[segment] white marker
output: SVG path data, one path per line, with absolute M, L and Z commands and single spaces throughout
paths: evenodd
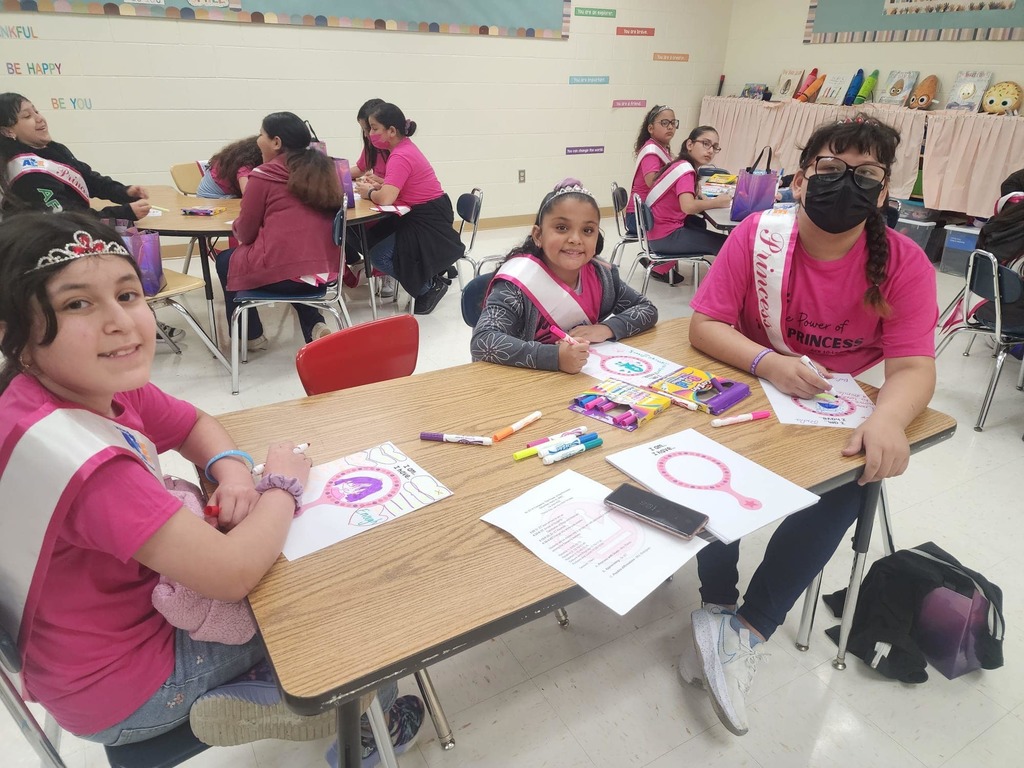
M 765 419 L 771 417 L 771 411 L 765 410 L 724 418 L 713 419 L 710 423 L 712 427 L 719 427 Z
M 309 443 L 300 443 L 293 450 L 293 454 L 303 454 L 309 447 Z M 252 469 L 252 474 L 257 475 L 262 474 L 265 468 L 265 463 L 255 465 Z
M 808 356 L 804 355 L 799 360 L 804 364 L 820 378 L 827 383 L 831 390 L 831 384 L 828 380 L 818 369 Z

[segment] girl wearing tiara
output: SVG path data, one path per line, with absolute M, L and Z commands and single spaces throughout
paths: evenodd
M 289 712 L 268 669 L 259 636 L 239 645 L 196 641 L 154 609 L 152 595 L 162 574 L 212 599 L 234 602 L 243 599 L 278 559 L 312 463 L 288 441 L 269 446 L 261 482 L 253 484 L 252 457 L 237 450 L 218 420 L 160 390 L 148 380 L 155 349 L 155 321 L 143 294 L 138 268 L 116 233 L 91 215 L 24 213 L 0 224 L 0 496 L 4 533 L 0 540 L 0 616 L 6 629 L 15 635 L 23 665 L 21 682 L 29 700 L 40 702 L 65 730 L 105 745 L 125 745 L 159 736 L 190 720 L 194 734 L 208 744 L 227 745 L 267 738 L 313 739 L 331 733 L 336 715 L 305 717 Z M 166 486 L 157 455 L 175 449 L 217 484 L 206 510 L 223 531 L 195 516 Z M 394 701 L 396 687 L 385 684 L 379 691 L 395 731 L 413 734 L 423 717 L 419 700 Z M 364 757 L 377 750 L 372 741 L 364 746 Z
M 660 169 L 671 162 L 671 141 L 680 124 L 673 110 L 666 106 L 656 105 L 646 114 L 634 146 L 635 166 L 630 193 L 625 211 L 625 226 L 627 233 L 635 236 L 637 232 L 634 195 L 640 195 L 641 200 L 645 200 Z
M 594 258 L 602 251 L 603 237 L 599 231 L 600 211 L 595 199 L 576 179 L 566 179 L 545 196 L 529 237 L 508 255 L 492 280 L 483 310 L 471 339 L 472 359 L 513 366 L 578 373 L 586 362 L 590 343 L 626 338 L 655 326 L 658 311 L 651 302 L 620 279 L 616 268 Z
M 694 644 L 680 658 L 680 674 L 688 681 L 703 679 L 721 722 L 737 736 L 749 729 L 744 700 L 758 661 L 753 648 L 770 638 L 800 596 L 831 557 L 861 509 L 868 485 L 905 472 L 910 452 L 904 429 L 926 408 L 935 386 L 934 332 L 937 316 L 935 271 L 921 249 L 908 238 L 886 227 L 883 209 L 900 135 L 892 128 L 864 115 L 855 119 L 817 128 L 804 147 L 792 186 L 800 207 L 797 213 L 768 211 L 747 217 L 730 235 L 691 303 L 694 311 L 689 334 L 692 345 L 710 356 L 761 377 L 788 395 L 807 399 L 830 389 L 828 371 L 858 374 L 882 362 L 885 376 L 873 414 L 852 433 L 842 455 L 865 454 L 861 478 L 824 494 L 818 503 L 785 518 L 776 530 L 739 606 L 738 576 L 739 542 L 710 544 L 697 555 L 703 608 L 692 613 Z

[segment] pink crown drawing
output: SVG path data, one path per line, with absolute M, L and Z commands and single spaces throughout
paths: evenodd
M 126 256 L 130 256 L 129 251 L 121 244 L 117 242 L 110 242 L 99 239 L 93 239 L 90 234 L 79 229 L 73 236 L 74 240 L 61 248 L 53 248 L 44 256 L 39 259 L 36 266 L 28 271 L 33 271 L 87 256 L 101 254 L 114 254 Z

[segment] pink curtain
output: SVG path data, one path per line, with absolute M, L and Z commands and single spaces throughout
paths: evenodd
M 1000 184 L 1010 173 L 1024 166 L 1024 118 L 955 111 L 937 111 L 928 114 L 928 134 L 923 165 L 924 203 L 931 208 L 963 212 L 973 216 L 989 217 L 993 215 L 993 206 L 999 195 Z
M 891 191 L 895 197 L 908 198 L 916 180 L 921 147 L 925 133 L 925 114 L 918 111 L 885 105 L 868 104 L 851 107 L 811 104 L 790 100 L 783 102 L 769 102 L 731 97 L 704 97 L 699 123 L 714 126 L 719 133 L 723 149 L 714 164 L 734 172 L 751 164 L 764 145 L 772 147 L 774 154 L 773 167 L 792 173 L 796 171 L 802 145 L 819 125 L 840 120 L 862 112 L 891 125 L 900 132 L 902 139 L 892 173 Z

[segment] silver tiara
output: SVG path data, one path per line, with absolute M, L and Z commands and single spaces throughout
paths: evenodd
M 554 192 L 551 198 L 552 200 L 561 195 L 573 193 L 578 194 L 582 194 L 587 196 L 593 198 L 592 193 L 580 184 L 575 184 L 573 185 L 561 188 Z
M 103 254 L 113 254 L 125 256 L 131 255 L 123 245 L 117 242 L 109 242 L 98 239 L 93 239 L 89 233 L 80 230 L 75 232 L 73 236 L 74 240 L 61 248 L 53 248 L 44 256 L 40 258 L 35 266 L 29 272 L 74 260 L 85 256 Z

